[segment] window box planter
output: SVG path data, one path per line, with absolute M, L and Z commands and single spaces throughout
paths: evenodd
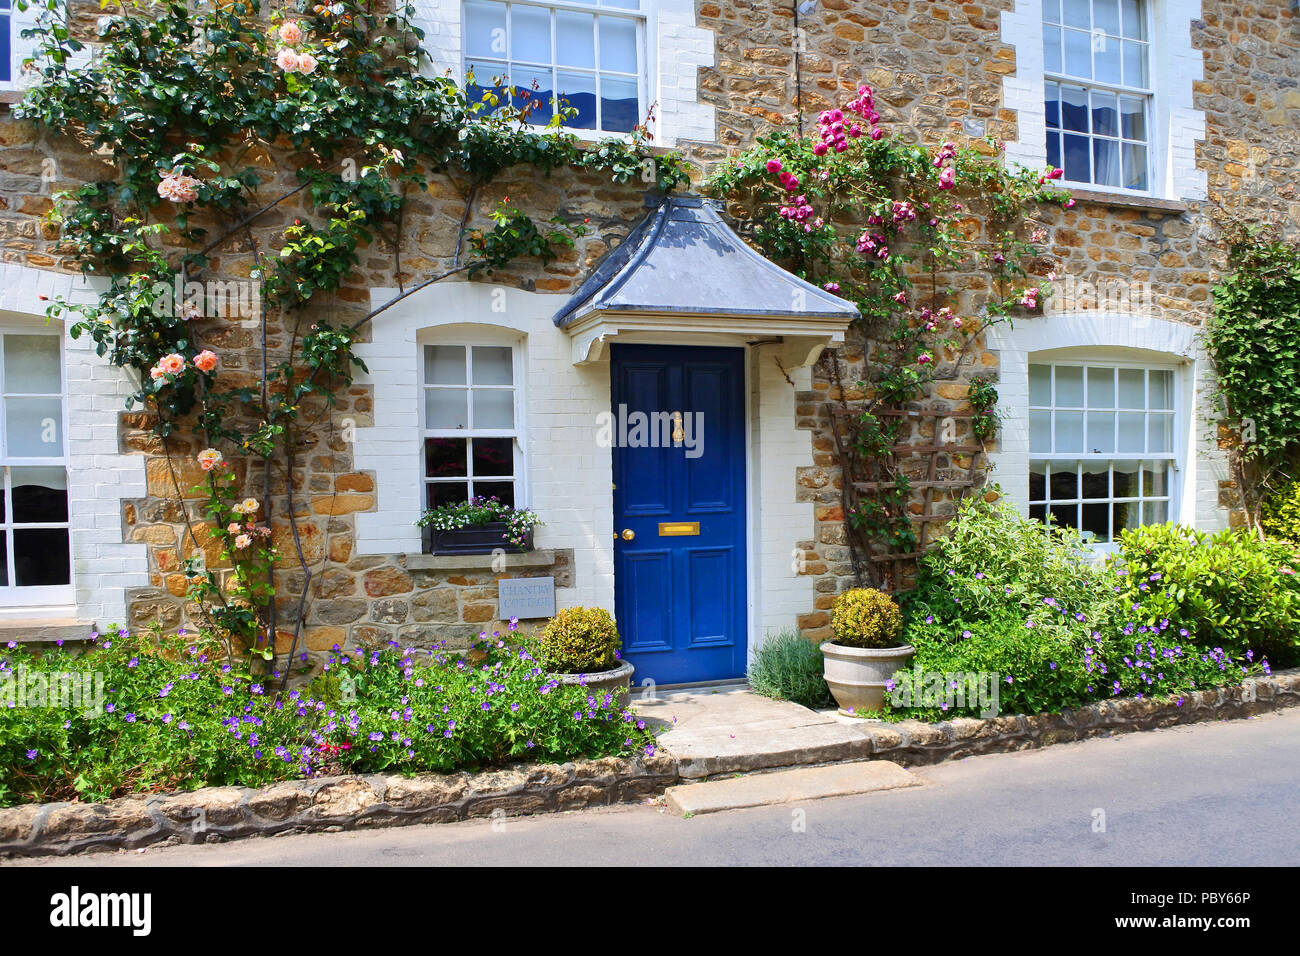
M 436 555 L 490 554 L 499 549 L 507 553 L 521 553 L 533 550 L 533 528 L 527 532 L 523 546 L 516 545 L 506 540 L 505 536 L 508 526 L 506 522 L 491 522 L 486 524 L 472 525 L 450 530 L 440 530 L 427 526 L 422 529 L 424 553 Z

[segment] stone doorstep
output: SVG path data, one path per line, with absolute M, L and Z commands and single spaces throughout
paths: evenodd
M 921 785 L 921 779 L 891 761 L 870 760 L 750 774 L 738 777 L 669 787 L 665 793 L 668 810 L 679 815 L 694 815 L 738 809 L 794 803 L 830 797 L 862 794 Z

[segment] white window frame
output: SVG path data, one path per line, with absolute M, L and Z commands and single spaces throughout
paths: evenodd
M 435 335 L 419 337 L 418 345 L 418 399 L 420 432 L 419 455 L 419 514 L 428 509 L 428 486 L 432 484 L 449 484 L 465 481 L 468 495 L 474 496 L 474 478 L 472 474 L 472 442 L 467 443 L 466 477 L 462 478 L 431 479 L 427 476 L 425 456 L 425 438 L 511 438 L 514 463 L 512 476 L 483 476 L 477 480 L 487 483 L 513 482 L 514 488 L 514 508 L 528 507 L 528 485 L 526 476 L 524 346 L 520 338 L 506 334 L 491 334 L 485 331 L 484 335 L 446 337 Z M 439 388 L 464 388 L 467 393 L 467 412 L 472 420 L 473 391 L 477 387 L 472 384 L 472 348 L 477 347 L 510 347 L 513 384 L 509 386 L 476 386 L 480 388 L 514 391 L 514 429 L 430 428 L 426 418 L 426 391 Z M 464 347 L 466 363 L 466 386 L 426 384 L 425 346 Z
M 1117 504 L 1161 501 L 1165 503 L 1165 523 L 1178 520 L 1184 456 L 1182 437 L 1185 411 L 1181 393 L 1179 367 L 1173 364 L 1147 361 L 1129 361 L 1106 357 L 1071 356 L 1067 358 L 1036 357 L 1032 352 L 1028 357 L 1028 366 L 1049 366 L 1052 378 L 1050 405 L 1034 405 L 1031 398 L 1026 405 L 1026 420 L 1036 411 L 1076 410 L 1083 414 L 1085 449 L 1088 411 L 1116 412 L 1115 452 L 1028 452 L 1026 467 L 1031 476 L 1035 462 L 1046 462 L 1043 499 L 1034 498 L 1031 490 L 1026 503 L 1032 515 L 1032 509 L 1058 503 L 1051 497 L 1051 465 L 1055 462 L 1109 462 L 1107 497 L 1083 498 L 1081 484 L 1076 484 L 1076 495 L 1070 499 L 1061 499 L 1060 504 L 1075 505 L 1075 526 L 1080 528 L 1083 504 Z M 1143 413 L 1144 440 L 1149 446 L 1151 409 L 1150 374 L 1144 375 L 1144 407 L 1140 409 L 1119 405 L 1117 374 L 1122 369 L 1169 372 L 1171 410 L 1154 410 L 1170 419 L 1170 452 L 1122 452 L 1118 450 L 1118 412 Z M 1142 483 L 1142 463 L 1153 461 L 1167 462 L 1165 495 L 1144 495 L 1140 484 L 1137 496 L 1114 496 L 1114 463 L 1118 461 L 1137 461 L 1139 479 Z M 1115 369 L 1116 396 L 1114 408 L 1090 408 L 1088 400 L 1088 368 Z M 1055 370 L 1059 367 L 1082 368 L 1083 406 L 1056 406 L 1055 401 Z M 1096 551 L 1109 552 L 1116 548 L 1113 510 L 1108 510 L 1110 541 L 1091 541 L 1090 546 Z M 1051 423 L 1052 444 L 1055 448 L 1055 419 Z M 1138 524 L 1144 524 L 1144 515 L 1140 515 Z
M 1049 25 L 1044 2 L 1040 4 L 1040 41 L 1043 45 L 1044 69 L 1044 119 L 1046 114 L 1046 85 L 1083 87 L 1088 98 L 1088 131 L 1085 135 L 1089 144 L 1089 168 L 1091 176 L 1095 159 L 1093 144 L 1091 94 L 1093 90 L 1140 98 L 1145 101 L 1146 153 L 1146 189 L 1138 189 L 1062 177 L 1061 184 L 1085 189 L 1119 193 L 1125 195 L 1149 197 L 1160 194 L 1157 182 L 1162 164 L 1157 161 L 1162 152 L 1162 145 L 1159 140 L 1157 99 L 1156 26 L 1152 0 L 1139 0 L 1145 25 L 1145 43 L 1147 84 L 1145 88 L 1105 82 L 1073 76 L 1065 71 L 1064 44 L 1062 39 L 1060 71 L 1053 72 L 1046 70 L 1046 49 L 1041 30 Z M 1061 143 L 1061 167 L 1064 168 L 1065 157 L 1063 109 L 1056 130 Z M 1121 111 L 1117 117 L 1117 136 L 1113 139 L 1119 144 L 1121 167 L 1124 142 Z M 1064 0 L 1059 0 L 1061 7 L 1060 23 L 1049 24 L 1063 30 L 1075 28 L 1064 26 Z M 1089 0 L 1091 25 L 1095 0 Z M 1052 129 L 1048 126 L 1044 138 L 1044 148 Z
M 573 12 L 633 20 L 637 27 L 637 47 L 638 65 L 637 76 L 638 123 L 643 121 L 650 106 L 649 93 L 652 88 L 653 50 L 650 41 L 654 27 L 653 0 L 640 0 L 638 9 L 632 10 L 560 0 L 483 0 L 483 2 L 499 3 L 506 8 L 506 53 L 498 59 L 508 68 L 515 65 L 510 56 L 510 6 L 533 6 L 551 11 L 551 47 L 554 52 L 556 43 L 554 11 Z M 583 139 L 614 137 L 631 138 L 631 131 L 606 130 L 602 128 L 599 84 L 597 79 L 596 112 L 597 118 L 595 129 L 560 126 L 563 131 Z M 597 24 L 595 31 L 596 67 L 589 71 L 596 79 L 602 72 L 629 79 L 633 74 L 599 69 L 599 28 Z M 553 55 L 551 64 L 519 64 L 533 70 L 550 69 L 558 96 L 558 66 Z M 462 83 L 472 63 L 462 39 L 460 58 Z M 492 77 L 476 75 L 477 86 L 485 87 Z M 465 4 L 462 0 L 460 13 L 462 25 L 467 23 Z M 545 124 L 530 124 L 531 128 L 539 131 L 546 128 Z M 587 68 L 565 68 L 586 74 Z M 462 26 L 462 38 L 468 29 Z M 553 103 L 553 113 L 558 105 Z
M 72 605 L 75 601 L 75 565 L 71 555 L 72 537 L 70 484 L 68 453 L 68 408 L 66 363 L 63 338 L 58 331 L 6 325 L 0 327 L 0 482 L 4 500 L 4 518 L 0 526 L 5 535 L 6 584 L 0 587 L 0 608 L 41 608 Z M 14 519 L 11 494 L 11 469 L 15 467 L 57 467 L 65 470 L 65 487 L 69 489 L 68 518 L 62 522 L 20 523 L 18 529 L 62 528 L 68 531 L 69 553 L 69 583 L 62 585 L 20 586 L 16 584 L 14 561 Z M 21 397 L 60 398 L 61 455 L 57 457 L 10 457 L 7 450 L 8 434 L 4 424 L 8 399 Z M 4 339 L 11 335 L 50 335 L 59 345 L 60 393 L 56 396 L 51 393 L 9 393 L 4 378 Z

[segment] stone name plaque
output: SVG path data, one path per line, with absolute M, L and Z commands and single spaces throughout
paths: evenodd
M 525 578 L 507 578 L 498 580 L 498 595 L 499 617 L 507 620 L 513 617 L 523 619 L 552 617 L 555 612 L 555 588 L 554 577 L 529 577 Z

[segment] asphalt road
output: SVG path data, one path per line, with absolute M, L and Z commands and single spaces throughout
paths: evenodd
M 70 861 L 41 861 L 35 865 L 115 866 L 368 865 L 398 866 L 549 865 L 741 865 L 854 864 L 877 865 L 1298 865 L 1300 857 L 1300 708 L 1249 720 L 1205 724 L 1057 746 L 1038 751 L 978 757 L 916 770 L 926 783 L 915 788 L 680 819 L 648 804 L 536 817 L 248 840 L 223 845 L 172 847 L 78 857 Z

